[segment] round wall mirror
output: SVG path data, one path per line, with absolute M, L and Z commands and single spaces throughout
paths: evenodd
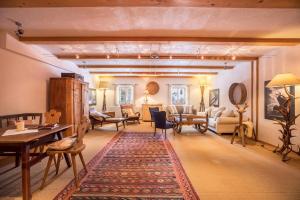
M 159 89 L 159 84 L 157 82 L 153 81 L 152 81 L 148 83 L 146 87 L 146 88 L 148 91 L 150 95 L 154 95 L 158 93 Z
M 242 83 L 234 83 L 230 86 L 229 91 L 229 96 L 230 102 L 234 105 L 239 105 L 244 104 L 247 98 L 247 93 L 246 86 Z

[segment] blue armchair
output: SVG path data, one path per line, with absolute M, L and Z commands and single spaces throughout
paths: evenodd
M 154 122 L 154 117 L 153 113 L 155 112 L 159 112 L 159 107 L 149 107 L 149 110 L 151 118 L 151 128 L 152 126 L 152 122 Z
M 162 134 L 164 130 L 165 132 L 165 139 L 166 137 L 166 130 L 169 129 L 173 128 L 174 124 L 166 120 L 166 112 L 164 111 L 161 111 L 157 112 L 153 112 L 154 119 L 155 125 L 154 137 L 156 134 L 156 129 L 158 128 L 162 130 Z

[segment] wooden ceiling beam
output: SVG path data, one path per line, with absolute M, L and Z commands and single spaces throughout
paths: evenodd
M 107 59 L 107 55 L 101 54 L 99 54 L 95 55 L 91 54 L 77 55 L 74 54 L 70 55 L 55 55 L 58 59 L 73 60 L 78 59 L 82 60 L 86 60 L 93 59 L 91 60 Z M 220 61 L 233 60 L 232 56 L 228 56 L 210 55 L 204 55 L 203 60 L 222 60 Z M 111 57 L 108 59 L 138 59 L 138 55 L 126 54 L 128 55 L 108 55 Z M 201 60 L 201 57 L 197 55 L 172 55 L 172 59 L 196 59 Z M 250 61 L 255 60 L 259 57 L 245 56 L 235 56 L 234 60 L 241 61 Z M 170 55 L 159 55 L 159 59 L 170 59 Z M 141 59 L 154 59 L 149 55 L 141 55 Z
M 210 69 L 219 70 L 232 69 L 235 67 L 233 66 L 183 66 L 165 65 L 78 65 L 79 68 L 94 69 L 108 68 L 117 69 L 124 68 L 129 69 L 127 68 L 144 69 L 152 68 L 159 69 Z
M 195 76 L 200 75 L 216 75 L 219 73 L 217 72 L 106 72 L 108 71 L 104 72 L 91 71 L 90 73 L 92 74 L 105 75 L 139 75 L 149 75 L 158 76 L 173 75 L 177 75 L 177 77 L 181 77 L 181 75 L 191 75 Z
M 196 76 L 169 76 L 171 75 L 167 76 L 146 76 L 148 75 L 144 76 L 137 75 L 129 76 L 115 76 L 103 75 L 99 75 L 100 77 L 105 78 L 196 78 Z
M 230 43 L 246 45 L 255 45 L 274 46 L 291 45 L 295 45 L 300 44 L 300 38 L 259 38 L 237 37 L 150 37 L 132 36 L 128 37 L 118 36 L 113 37 L 105 36 L 82 36 L 84 37 L 76 36 L 47 37 L 35 36 L 25 36 L 18 39 L 23 42 L 34 44 L 76 44 L 80 43 L 115 42 L 202 42 L 209 43 L 226 44 Z
M 73 0 L 71 1 L 63 0 L 8 0 L 0 0 L 0 7 L 23 7 L 27 8 L 36 7 L 183 7 L 214 7 L 237 8 L 299 8 L 300 6 L 299 0 L 275 0 L 252 1 L 246 0 L 209 0 L 211 1 L 203 0 L 176 1 L 172 0 L 126 0 Z

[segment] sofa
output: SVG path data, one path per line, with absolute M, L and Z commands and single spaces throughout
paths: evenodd
M 209 130 L 221 135 L 225 133 L 233 133 L 236 125 L 238 125 L 239 121 L 239 118 L 237 113 L 230 109 L 226 109 L 225 107 L 209 107 L 205 109 L 205 112 L 197 112 L 197 115 L 204 115 L 208 114 L 208 126 Z M 244 118 L 245 122 L 248 118 Z
M 167 114 L 170 115 L 179 115 L 180 113 L 183 114 L 197 114 L 196 108 L 195 110 L 193 106 L 194 105 L 168 105 L 166 111 L 167 109 Z

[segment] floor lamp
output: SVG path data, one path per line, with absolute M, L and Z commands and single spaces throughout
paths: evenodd
M 202 112 L 206 111 L 205 110 L 204 95 L 205 88 L 207 85 L 207 81 L 206 77 L 201 77 L 200 80 L 200 85 L 201 99 L 199 111 Z
M 295 75 L 289 73 L 287 74 L 279 74 L 274 77 L 267 85 L 266 87 L 270 88 L 273 87 L 283 87 L 286 94 L 284 97 L 281 93 L 277 98 L 278 100 L 280 105 L 274 107 L 273 109 L 279 111 L 283 117 L 282 121 L 277 120 L 275 124 L 276 124 L 280 125 L 282 129 L 278 131 L 282 132 L 281 133 L 281 137 L 279 138 L 282 142 L 281 146 L 276 147 L 273 152 L 276 153 L 280 153 L 282 156 L 282 161 L 286 161 L 290 159 L 288 159 L 287 155 L 292 151 L 300 155 L 300 149 L 298 146 L 298 151 L 294 151 L 292 147 L 293 145 L 291 142 L 291 138 L 294 137 L 291 132 L 296 129 L 294 128 L 296 119 L 300 115 L 292 116 L 291 109 L 292 109 L 291 105 L 291 101 L 296 99 L 297 98 L 288 91 L 288 87 L 300 84 L 300 79 L 295 76 Z
M 103 91 L 103 98 L 102 111 L 105 112 L 106 110 L 106 89 L 108 89 L 108 82 L 106 81 L 100 81 L 99 84 L 99 89 L 102 89 Z

